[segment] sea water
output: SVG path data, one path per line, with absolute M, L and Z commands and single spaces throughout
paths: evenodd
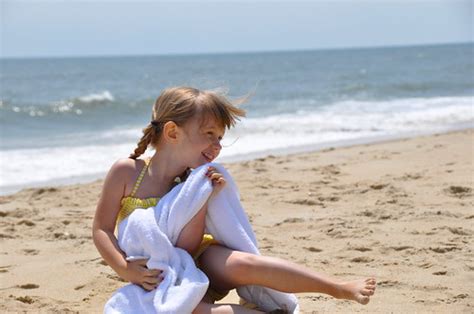
M 116 159 L 128 156 L 135 148 L 143 127 L 150 122 L 152 104 L 165 87 L 185 85 L 201 88 L 226 90 L 230 99 L 252 94 L 243 107 L 248 114 L 235 128 L 227 132 L 223 141 L 224 148 L 218 161 L 240 160 L 268 154 L 279 154 L 353 143 L 361 143 L 473 127 L 474 63 L 474 43 L 444 45 L 303 51 L 191 55 L 20 59 L 1 59 L 0 130 L 0 194 L 10 193 L 25 187 L 89 181 L 103 176 Z

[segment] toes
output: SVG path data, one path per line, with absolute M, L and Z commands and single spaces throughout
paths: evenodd
M 367 284 L 365 287 L 366 289 L 370 289 L 375 290 L 376 286 L 376 285 L 371 284 Z
M 367 296 L 372 296 L 374 294 L 374 290 L 367 289 L 363 289 L 361 292 L 362 295 Z
M 365 296 L 361 295 L 360 298 L 359 296 L 357 301 L 362 304 L 364 305 L 368 303 L 369 303 L 370 299 L 369 296 Z
M 365 296 L 369 296 L 371 292 L 372 291 L 367 289 L 364 289 L 360 290 L 360 293 Z

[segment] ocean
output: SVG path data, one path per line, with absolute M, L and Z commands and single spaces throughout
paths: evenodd
M 149 123 L 153 102 L 165 87 L 186 85 L 204 89 L 226 88 L 231 99 L 251 93 L 250 99 L 243 106 L 248 115 L 233 129 L 228 131 L 223 141 L 224 148 L 217 162 L 235 161 L 271 154 L 277 154 L 426 134 L 473 127 L 474 63 L 474 43 L 444 45 L 303 51 L 219 54 L 109 57 L 19 59 L 0 59 L 0 124 L 0 194 L 7 194 L 29 187 L 91 181 L 104 176 L 115 160 L 128 156 L 134 149 L 143 128 Z

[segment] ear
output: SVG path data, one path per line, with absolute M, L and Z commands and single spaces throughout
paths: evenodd
M 179 130 L 178 126 L 175 122 L 171 121 L 169 121 L 164 124 L 162 134 L 165 141 L 168 142 L 174 143 L 178 141 Z

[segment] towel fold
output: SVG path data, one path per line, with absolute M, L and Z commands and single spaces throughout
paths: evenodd
M 104 313 L 191 313 L 202 299 L 207 290 L 209 282 L 205 274 L 197 268 L 191 256 L 185 251 L 175 246 L 182 229 L 202 207 L 209 197 L 213 189 L 210 181 L 205 175 L 209 166 L 215 167 L 224 177 L 227 183 L 219 193 L 209 199 L 206 221 L 206 232 L 212 234 L 217 241 L 228 248 L 255 254 L 259 254 L 256 238 L 241 203 L 237 186 L 228 172 L 220 164 L 210 163 L 194 169 L 186 181 L 176 186 L 160 200 L 157 206 L 146 209 L 137 209 L 121 222 L 118 227 L 118 244 L 127 256 L 140 255 L 149 257 L 147 267 L 163 270 L 164 279 L 155 290 L 149 292 L 136 285 L 130 284 L 118 289 L 105 305 Z M 283 309 L 291 313 L 298 313 L 299 309 L 296 296 L 259 286 L 244 286 L 237 289 L 237 293 L 245 300 L 255 304 L 264 311 Z

